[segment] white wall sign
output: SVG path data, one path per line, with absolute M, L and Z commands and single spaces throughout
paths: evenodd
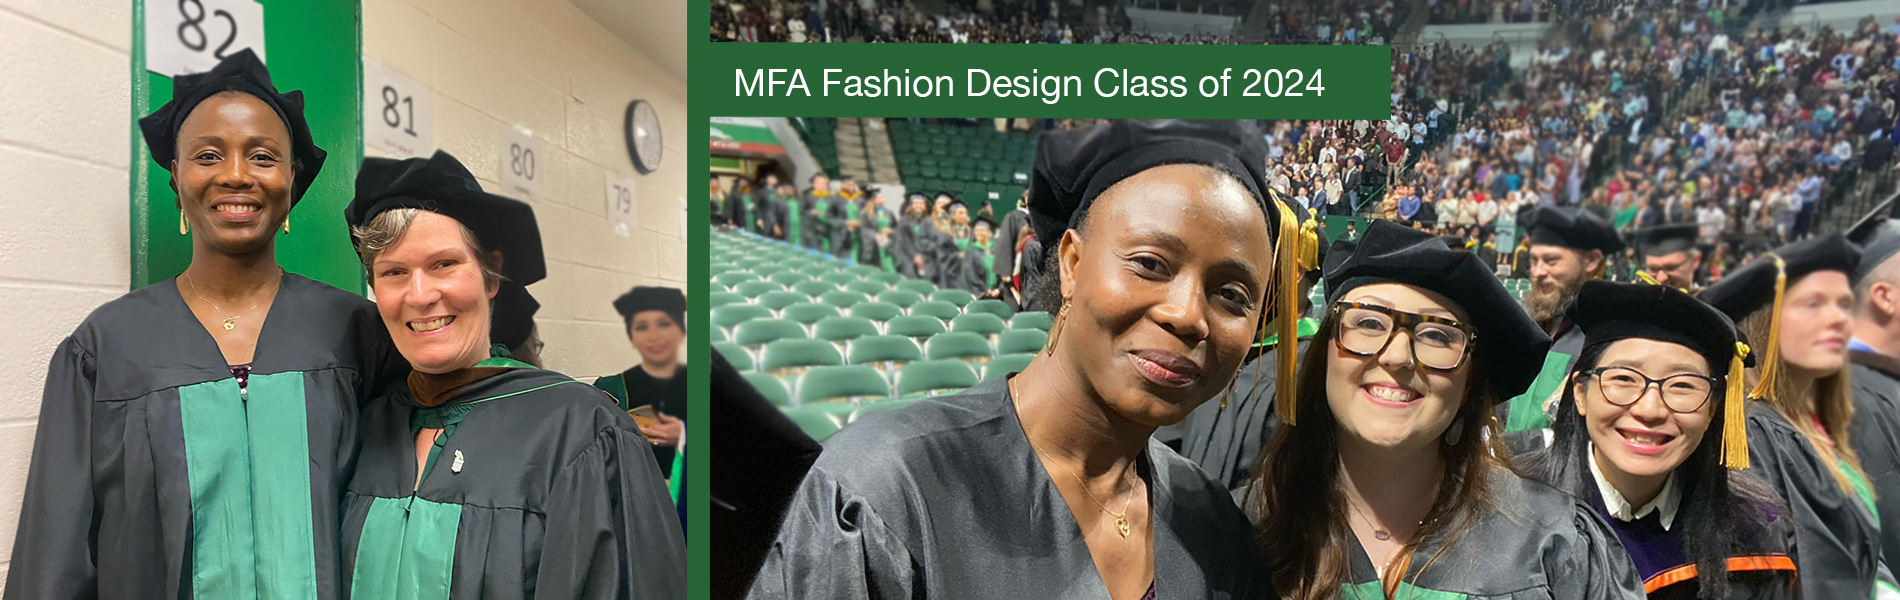
M 267 60 L 265 56 L 263 6 L 252 0 L 148 0 L 145 4 L 145 35 L 147 67 L 149 71 L 171 77 L 208 71 L 224 58 L 246 48 L 251 48 L 260 60 Z
M 605 174 L 605 183 L 608 221 L 618 235 L 629 237 L 637 225 L 637 207 L 634 190 L 634 182 L 610 171 Z
M 433 138 L 432 91 L 411 79 L 385 67 L 374 59 L 364 58 L 363 108 L 364 142 L 397 158 L 408 158 L 429 155 L 434 149 Z
M 527 132 L 510 126 L 503 126 L 500 133 L 499 164 L 499 179 L 504 187 L 532 198 L 538 196 L 546 177 L 543 158 L 547 155 L 542 149 L 542 143 Z

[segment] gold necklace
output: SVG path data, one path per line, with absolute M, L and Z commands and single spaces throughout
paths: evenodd
M 1032 451 L 1048 463 L 1057 465 L 1067 472 L 1077 480 L 1085 494 L 1092 502 L 1096 503 L 1103 512 L 1115 518 L 1115 524 L 1118 532 L 1124 540 L 1131 535 L 1131 529 L 1126 516 L 1128 508 L 1132 503 L 1132 496 L 1125 499 L 1123 508 L 1119 513 L 1108 508 L 1105 503 L 1096 498 L 1088 487 L 1087 481 L 1075 471 L 1051 458 L 1037 449 L 1033 443 L 1030 444 Z M 1016 389 L 1014 379 L 1007 382 L 1012 398 L 1019 398 Z
M 260 300 L 244 311 L 234 316 L 224 317 L 222 323 L 223 330 L 230 331 L 235 328 L 237 319 L 247 315 L 254 310 L 264 302 L 274 297 L 277 290 L 275 287 L 269 297 Z M 222 316 L 223 312 L 220 307 L 201 294 L 188 272 L 183 274 L 194 295 L 213 308 L 215 313 Z M 281 282 L 283 270 L 280 266 L 280 273 L 277 282 Z

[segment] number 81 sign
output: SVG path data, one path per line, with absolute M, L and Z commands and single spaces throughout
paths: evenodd
M 433 121 L 431 109 L 432 91 L 374 60 L 364 58 L 363 112 L 364 143 L 397 158 L 428 156 L 433 150 Z
M 148 0 L 144 3 L 145 19 L 146 66 L 149 71 L 171 77 L 208 71 L 225 57 L 245 48 L 251 48 L 259 59 L 267 61 L 265 51 L 263 6 L 251 0 Z

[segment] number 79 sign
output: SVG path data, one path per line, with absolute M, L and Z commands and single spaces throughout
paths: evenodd
M 146 0 L 145 5 L 145 22 L 146 64 L 149 71 L 171 77 L 208 71 L 224 58 L 245 48 L 251 48 L 259 59 L 266 61 L 263 6 L 252 0 Z

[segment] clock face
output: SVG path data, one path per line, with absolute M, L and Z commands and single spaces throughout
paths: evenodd
M 663 153 L 660 123 L 656 112 L 650 103 L 644 100 L 634 100 L 628 107 L 625 121 L 626 133 L 626 142 L 636 168 L 641 174 L 649 174 L 657 170 L 660 165 Z

